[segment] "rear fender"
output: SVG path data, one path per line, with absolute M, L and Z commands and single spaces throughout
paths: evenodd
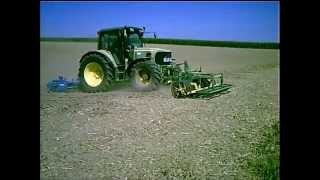
M 90 54 L 98 54 L 104 57 L 106 57 L 104 58 L 108 60 L 115 70 L 117 69 L 117 65 L 115 61 L 115 60 L 112 55 L 109 51 L 101 50 L 92 50 L 94 51 L 90 51 L 85 54 L 81 57 L 80 63 L 82 62 L 83 58 L 84 57 Z

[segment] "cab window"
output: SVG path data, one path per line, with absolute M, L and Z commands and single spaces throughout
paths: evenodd
M 109 34 L 104 34 L 102 38 L 102 45 L 104 49 L 113 49 L 117 48 L 118 45 L 119 47 L 118 36 L 116 33 L 109 33 L 111 34 L 107 33 Z

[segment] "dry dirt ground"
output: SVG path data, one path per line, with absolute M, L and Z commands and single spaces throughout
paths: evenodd
M 168 86 L 162 86 L 158 91 L 148 92 L 136 92 L 132 90 L 129 84 L 120 85 L 113 90 L 108 92 L 91 94 L 82 92 L 60 93 L 48 93 L 46 89 L 46 82 L 56 78 L 59 72 L 69 78 L 76 78 L 79 64 L 79 59 L 86 51 L 97 48 L 95 43 L 79 43 L 41 42 L 40 120 L 41 148 L 40 158 L 41 162 L 41 179 L 159 179 L 167 177 L 196 177 L 200 179 L 251 179 L 255 178 L 241 168 L 241 164 L 251 153 L 250 145 L 257 142 L 261 133 L 275 121 L 279 121 L 279 50 L 268 50 L 224 48 L 163 45 L 146 45 L 150 46 L 171 49 L 179 63 L 186 59 L 195 69 L 202 65 L 202 70 L 208 72 L 224 72 L 225 82 L 234 85 L 231 92 L 209 100 L 197 99 L 173 99 Z

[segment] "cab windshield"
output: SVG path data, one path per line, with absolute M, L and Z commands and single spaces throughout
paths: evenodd
M 135 47 L 135 48 L 139 47 L 143 47 L 143 43 L 141 38 L 140 38 L 138 34 L 134 33 L 133 34 L 129 34 L 128 39 L 128 45 L 131 45 Z

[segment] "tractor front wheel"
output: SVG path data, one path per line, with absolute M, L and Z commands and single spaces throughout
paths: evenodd
M 131 70 L 131 71 L 130 75 L 133 88 L 138 91 L 150 91 L 155 90 L 159 88 L 161 76 L 161 72 L 159 66 L 156 64 L 149 61 L 145 61 L 147 62 L 139 62 L 135 64 Z

